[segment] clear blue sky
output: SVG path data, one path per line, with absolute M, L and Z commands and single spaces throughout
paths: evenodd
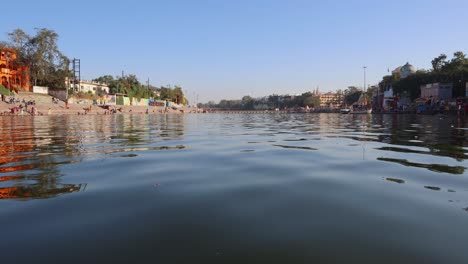
M 351 85 L 363 86 L 363 65 L 367 66 L 367 84 L 375 84 L 390 70 L 408 61 L 418 68 L 430 68 L 430 61 L 443 52 L 450 56 L 458 50 L 468 53 L 467 17 L 468 1 L 464 0 L 404 0 L 382 1 L 375 0 L 283 1 L 238 0 L 232 1 L 213 0 L 121 1 L 74 1 L 29 0 L 21 2 L 21 8 L 3 8 L 0 26 L 1 40 L 7 40 L 7 33 L 18 27 L 32 34 L 37 26 L 55 30 L 60 35 L 59 47 L 68 57 L 81 59 L 82 76 L 88 80 L 105 74 L 120 75 L 122 70 L 137 75 L 142 83 L 148 78 L 153 85 L 180 84 L 192 102 L 198 93 L 200 101 L 227 99 L 240 99 L 243 95 L 262 96 L 274 93 L 285 94 L 294 94 L 312 90 L 319 86 L 321 91 L 334 91 Z

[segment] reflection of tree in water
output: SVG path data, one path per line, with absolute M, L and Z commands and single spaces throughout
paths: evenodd
M 384 128 L 383 134 L 378 136 L 378 141 L 393 145 L 399 145 L 399 147 L 393 147 L 391 146 L 379 148 L 379 150 L 406 153 L 413 153 L 447 157 L 453 158 L 460 162 L 466 160 L 466 155 L 464 147 L 468 146 L 464 129 L 465 123 L 465 119 L 452 116 L 431 116 L 409 115 L 401 115 L 396 114 L 392 115 L 377 115 L 373 116 L 373 123 L 378 125 Z M 401 147 L 402 146 L 410 146 L 423 147 L 428 149 L 428 151 L 413 150 L 413 149 Z
M 466 154 L 464 153 L 463 148 L 457 147 L 458 146 L 446 145 L 436 145 L 434 146 L 428 146 L 429 151 L 425 151 L 415 150 L 407 148 L 397 147 L 385 147 L 377 148 L 377 150 L 389 151 L 394 152 L 409 153 L 422 154 L 438 156 L 447 157 L 451 157 L 457 160 L 458 161 L 462 161 L 466 158 Z
M 405 159 L 404 159 L 385 158 L 381 157 L 376 159 L 378 160 L 397 163 L 405 166 L 414 167 L 425 168 L 432 171 L 439 172 L 443 172 L 453 174 L 463 174 L 466 168 L 461 166 L 450 166 L 443 164 L 426 164 L 410 162 Z
M 466 119 L 453 116 L 437 116 L 415 115 L 402 115 L 395 114 L 393 115 L 385 115 L 377 116 L 373 121 L 379 120 L 378 123 L 387 128 L 387 133 L 391 135 L 391 140 L 387 143 L 402 145 L 429 146 L 434 145 L 438 146 L 447 145 L 445 146 L 453 145 L 461 147 L 468 146 L 465 135 L 465 131 L 458 128 L 464 128 Z

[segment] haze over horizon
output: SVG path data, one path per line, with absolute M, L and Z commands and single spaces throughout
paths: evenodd
M 373 1 L 367 0 L 312 3 L 308 1 L 181 1 L 92 1 L 86 0 L 65 6 L 63 2 L 50 0 L 40 1 L 25 0 L 18 11 L 9 10 L 3 13 L 0 40 L 7 40 L 7 33 L 20 28 L 33 35 L 35 28 L 49 28 L 59 33 L 59 49 L 68 57 L 81 59 L 82 79 L 91 79 L 108 74 L 119 76 L 123 70 L 126 74 L 135 74 L 143 84 L 149 78 L 152 85 L 159 86 L 168 84 L 181 86 L 192 103 L 198 95 L 198 102 L 225 99 L 239 99 L 246 94 L 254 97 L 272 94 L 295 94 L 313 90 L 319 87 L 321 92 L 333 91 L 351 86 L 363 86 L 363 66 L 367 66 L 367 84 L 376 84 L 391 70 L 408 62 L 420 69 L 431 69 L 431 59 L 444 52 L 450 59 L 455 51 L 467 52 L 466 20 L 463 11 L 468 10 L 468 1 L 457 0 L 437 1 Z

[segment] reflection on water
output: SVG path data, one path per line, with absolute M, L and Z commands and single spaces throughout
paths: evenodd
M 405 181 L 401 179 L 393 178 L 386 178 L 387 181 L 389 181 L 401 184 L 405 183 Z
M 162 150 L 176 150 L 185 149 L 183 145 L 175 145 L 159 144 L 165 141 L 181 139 L 184 131 L 184 123 L 180 121 L 182 117 L 178 116 L 158 116 L 156 120 L 150 121 L 158 121 L 156 126 L 149 124 L 150 119 L 136 116 L 121 116 L 109 118 L 104 116 L 97 116 L 90 119 L 63 116 L 35 118 L 27 117 L 9 117 L 0 118 L 0 199 L 49 198 L 62 194 L 70 193 L 84 190 L 85 183 L 74 184 L 70 183 L 62 183 L 64 175 L 60 171 L 60 166 L 92 159 L 98 159 L 105 155 L 116 153 Z M 18 173 L 14 176 L 1 176 L 6 173 Z M 133 157 L 137 154 L 127 154 L 120 157 Z
M 44 118 L 21 118 L 1 117 L 0 122 L 0 175 L 17 173 L 17 176 L 1 176 L 3 187 L 2 194 L 10 193 L 12 197 L 45 198 L 69 190 L 75 191 L 80 189 L 81 184 L 63 184 L 59 166 L 88 160 L 104 158 L 108 155 L 130 152 L 118 156 L 124 158 L 137 157 L 137 152 L 182 150 L 188 147 L 183 144 L 185 127 L 185 117 L 178 115 L 141 116 L 137 115 L 118 115 L 113 117 L 101 116 L 83 118 L 68 116 Z M 270 146 L 288 149 L 320 151 L 319 144 L 312 143 L 317 140 L 350 140 L 360 142 L 360 144 L 347 143 L 346 147 L 362 147 L 362 152 L 366 151 L 366 142 L 380 142 L 386 145 L 373 148 L 381 153 L 375 160 L 395 163 L 410 167 L 422 168 L 437 172 L 456 174 L 464 174 L 466 169 L 463 163 L 467 157 L 466 150 L 465 120 L 454 117 L 440 117 L 405 115 L 350 115 L 346 116 L 328 115 L 246 115 L 229 115 L 211 124 L 207 122 L 207 134 L 220 132 L 227 136 L 235 137 L 246 136 L 258 136 L 256 141 L 246 141 L 250 144 L 276 143 Z M 410 155 L 429 155 L 455 159 L 458 165 L 413 162 Z M 405 181 L 390 177 L 386 180 L 401 183 Z M 239 150 L 243 153 L 254 152 L 255 148 Z M 257 140 L 263 137 L 267 138 L 262 141 Z M 282 142 L 295 144 L 277 144 Z M 210 126 L 217 126 L 211 131 Z M 4 187 L 8 182 L 11 186 Z
M 378 158 L 378 160 L 390 162 L 393 162 L 401 164 L 405 166 L 417 167 L 422 168 L 426 168 L 432 171 L 439 172 L 443 172 L 455 174 L 462 174 L 464 173 L 466 168 L 461 166 L 450 166 L 443 164 L 422 164 L 418 163 L 410 162 L 404 159 L 382 158 Z
M 20 117 L 0 116 L 0 226 L 7 227 L 1 233 L 9 240 L 0 240 L 3 261 L 14 263 L 64 263 L 82 263 L 91 260 L 102 263 L 122 262 L 201 263 L 467 263 L 468 255 L 464 249 L 468 239 L 466 228 L 468 196 L 466 119 L 446 116 L 303 114 L 144 115 Z M 52 247 L 55 254 L 45 254 Z M 22 254 L 27 247 L 29 254 Z

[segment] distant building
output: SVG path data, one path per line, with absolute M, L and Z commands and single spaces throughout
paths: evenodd
M 409 104 L 410 100 L 408 96 L 402 95 L 395 95 L 393 89 L 393 85 L 389 84 L 382 89 L 384 89 L 383 98 L 378 100 L 382 100 L 381 107 L 385 110 L 389 110 L 396 109 L 402 106 Z M 417 68 L 407 62 L 405 65 L 396 68 L 392 71 L 392 75 L 395 80 L 403 79 L 416 73 L 417 72 Z
M 465 97 L 468 97 L 468 82 L 466 82 L 465 89 Z
M 416 67 L 415 67 L 407 62 L 405 65 L 398 67 L 392 71 L 392 74 L 395 79 L 400 80 L 398 79 L 403 79 L 411 75 L 416 73 L 417 71 Z
M 23 89 L 27 91 L 32 91 L 30 83 L 30 75 L 28 66 L 19 66 L 16 61 L 17 59 L 17 55 L 14 49 L 9 48 L 5 47 L 0 47 L 0 76 L 1 84 L 6 88 L 16 92 L 20 89 Z
M 66 86 L 74 89 L 74 92 L 79 92 L 97 94 L 108 94 L 110 90 L 106 83 L 102 83 L 84 80 L 80 80 L 80 82 L 74 85 L 67 78 L 65 81 Z
M 320 106 L 323 107 L 329 107 L 333 108 L 338 106 L 342 104 L 343 98 L 342 94 L 337 93 L 327 92 L 328 93 L 320 94 L 319 93 L 320 102 Z
M 436 100 L 443 100 L 452 98 L 452 94 L 453 86 L 451 83 L 433 83 L 431 84 L 421 85 L 420 90 L 421 88 L 421 97 L 423 98 L 427 98 L 431 97 Z

